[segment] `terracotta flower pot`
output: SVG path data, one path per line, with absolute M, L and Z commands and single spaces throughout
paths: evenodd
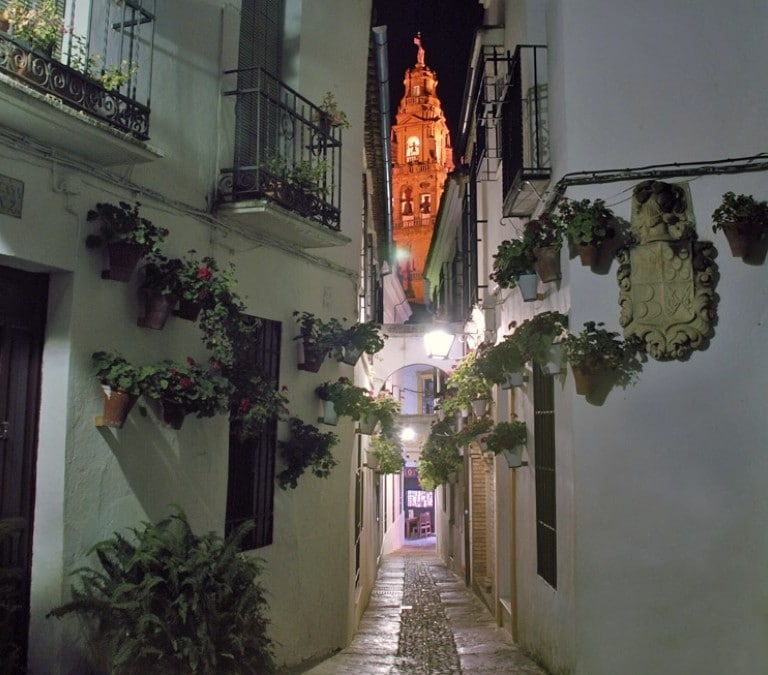
M 728 242 L 731 252 L 733 256 L 742 258 L 749 253 L 751 248 L 758 239 L 755 226 L 750 221 L 741 221 L 743 222 L 725 223 L 721 226 Z
M 541 281 L 545 283 L 561 279 L 560 253 L 560 249 L 555 247 L 544 247 L 534 249 L 535 260 L 534 267 Z
M 123 391 L 115 390 L 110 387 L 103 387 L 104 401 L 104 413 L 99 425 L 104 426 L 122 428 L 129 414 L 137 399 L 137 396 Z
M 574 378 L 575 389 L 577 394 L 586 396 L 591 393 L 593 386 L 594 374 L 589 370 L 572 364 L 572 371 Z
M 171 294 L 165 294 L 154 291 L 145 291 L 145 315 L 137 320 L 137 325 L 147 328 L 158 330 L 162 330 L 173 309 L 178 301 L 178 296 Z
M 592 267 L 598 263 L 600 255 L 600 247 L 595 244 L 578 244 L 577 249 L 580 259 L 582 265 Z
M 177 430 L 181 429 L 186 413 L 184 409 L 180 404 L 164 399 L 161 401 L 162 415 L 162 421 L 165 426 L 172 429 Z
M 142 245 L 129 242 L 115 241 L 107 244 L 107 248 L 109 259 L 109 269 L 102 273 L 102 278 L 123 282 L 129 282 L 138 263 L 145 254 L 145 250 Z
M 174 311 L 174 315 L 182 319 L 192 321 L 197 321 L 201 310 L 201 304 L 197 302 L 194 302 L 184 298 L 180 298 L 178 308 Z

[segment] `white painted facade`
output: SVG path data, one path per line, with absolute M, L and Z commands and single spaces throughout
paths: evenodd
M 211 200 L 221 168 L 232 165 L 233 111 L 222 95 L 222 70 L 237 67 L 238 1 L 164 0 L 157 5 L 150 139 L 145 150 L 128 141 L 114 140 L 123 157 L 138 150 L 143 160 L 102 165 L 84 150 L 75 153 L 11 127 L 0 128 L 0 173 L 25 184 L 22 217 L 0 214 L 0 261 L 4 265 L 51 274 L 43 368 L 34 518 L 29 671 L 48 674 L 84 672 L 81 648 L 73 639 L 75 623 L 45 618 L 46 613 L 66 598 L 71 570 L 86 563 L 89 548 L 115 531 L 167 516 L 173 503 L 184 508 L 195 530 L 223 532 L 226 506 L 228 424 L 225 416 L 201 420 L 189 416 L 179 432 L 163 428 L 151 410 L 144 417 L 136 407 L 123 429 L 95 428 L 94 418 L 101 413 L 101 392 L 91 370 L 91 352 L 114 348 L 139 364 L 163 359 L 207 358 L 197 327 L 172 318 L 162 332 L 139 328 L 138 274 L 127 284 L 101 279 L 102 254 L 85 249 L 84 239 L 93 230 L 85 215 L 98 202 L 141 201 L 143 216 L 172 231 L 162 251 L 176 257 L 191 249 L 237 267 L 238 291 L 252 314 L 282 322 L 280 383 L 288 388 L 291 414 L 313 424 L 321 411 L 313 389 L 319 382 L 354 373 L 349 366 L 328 361 L 316 375 L 296 369 L 294 308 L 325 317 L 356 317 L 362 227 L 363 117 L 370 20 L 370 1 L 288 2 L 288 28 L 296 39 L 286 41 L 286 82 L 314 102 L 331 89 L 352 123 L 343 138 L 341 231 L 351 242 L 341 247 L 304 250 L 238 233 L 217 215 Z M 303 475 L 296 490 L 275 490 L 274 544 L 254 552 L 263 559 L 278 664 L 293 664 L 347 645 L 374 581 L 381 537 L 373 508 L 365 508 L 360 579 L 355 582 L 354 499 L 357 441 L 352 422 L 343 419 L 334 430 L 342 439 L 333 453 L 340 462 L 326 481 Z M 3 104 L 29 96 L 8 77 L 0 76 Z M 49 106 L 42 118 L 55 129 L 69 113 Z M 366 497 L 374 494 L 372 472 L 364 472 Z M 115 136 L 95 125 L 101 143 Z M 367 383 L 364 367 L 357 366 L 356 378 Z M 75 130 L 94 125 L 76 118 Z
M 765 263 L 754 265 L 732 257 L 722 232 L 712 233 L 710 217 L 726 190 L 767 200 L 766 171 L 717 173 L 718 162 L 746 156 L 762 161 L 768 103 L 762 47 L 768 37 L 768 5 L 754 1 L 614 3 L 607 0 L 487 1 L 487 24 L 505 25 L 503 46 L 512 52 L 519 43 L 547 45 L 548 111 L 552 177 L 534 218 L 561 180 L 568 199 L 604 199 L 619 217 L 629 222 L 632 187 L 648 177 L 629 170 L 621 180 L 568 187 L 568 174 L 654 167 L 672 172 L 660 180 L 689 185 L 698 238 L 715 244 L 719 269 L 717 319 L 711 343 L 685 361 L 647 360 L 636 386 L 612 389 L 602 401 L 576 395 L 569 370 L 555 377 L 557 504 L 557 589 L 545 582 L 536 571 L 535 472 L 533 462 L 510 473 L 497 459 L 497 548 L 499 552 L 495 599 L 513 604 L 512 612 L 497 607 L 499 616 L 521 645 L 557 675 L 646 675 L 650 673 L 760 673 L 768 669 L 766 564 L 768 556 L 762 524 L 768 517 L 765 400 L 768 365 L 751 354 L 768 338 Z M 596 274 L 563 248 L 561 281 L 539 285 L 539 300 L 523 304 L 518 290 L 487 289 L 482 304 L 495 307 L 498 336 L 506 334 L 508 324 L 551 309 L 567 312 L 574 333 L 589 319 L 620 332 L 616 262 Z M 523 219 L 502 218 L 501 172 L 495 180 L 479 183 L 478 220 L 487 222 L 478 233 L 480 284 L 485 284 L 498 243 L 520 232 Z M 532 385 L 516 391 L 514 410 L 530 429 L 526 458 L 533 460 Z M 497 419 L 505 419 L 507 403 L 496 402 Z

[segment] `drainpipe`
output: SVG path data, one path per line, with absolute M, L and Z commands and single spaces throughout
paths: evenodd
M 377 70 L 379 87 L 380 129 L 385 170 L 385 192 L 386 206 L 385 213 L 386 241 L 385 248 L 386 252 L 385 259 L 389 266 L 390 271 L 394 271 L 394 263 L 392 247 L 393 238 L 392 189 L 392 164 L 390 138 L 390 111 L 387 26 L 377 26 L 372 29 L 376 47 Z

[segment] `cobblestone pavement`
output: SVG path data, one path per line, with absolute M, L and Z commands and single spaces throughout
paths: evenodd
M 383 559 L 369 605 L 362 618 L 357 633 L 348 647 L 332 657 L 314 666 L 284 672 L 311 675 L 439 675 L 462 674 L 547 675 L 545 671 L 524 655 L 505 631 L 498 627 L 485 606 L 464 584 L 462 580 L 445 567 L 431 549 L 405 549 L 389 554 Z

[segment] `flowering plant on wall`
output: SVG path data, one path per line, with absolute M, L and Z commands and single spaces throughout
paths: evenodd
M 63 18 L 57 9 L 55 0 L 39 0 L 35 3 L 31 3 L 27 0 L 10 0 L 3 13 L 3 17 L 8 23 L 14 37 L 29 44 L 33 47 L 49 54 L 59 39 L 66 31 Z
M 290 413 L 287 407 L 289 401 L 286 394 L 287 387 L 277 388 L 274 383 L 259 375 L 253 375 L 247 378 L 235 378 L 234 382 L 236 389 L 230 403 L 230 421 L 232 428 L 241 440 L 252 438 L 259 435 L 263 428 L 265 423 L 274 418 L 285 419 Z

